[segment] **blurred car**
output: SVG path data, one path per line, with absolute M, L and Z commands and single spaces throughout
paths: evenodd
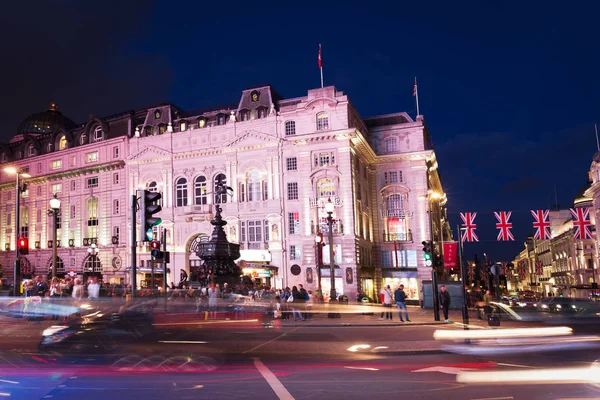
M 532 296 L 525 296 L 519 300 L 517 305 L 521 308 L 532 309 L 536 309 L 537 305 L 536 297 Z
M 539 301 L 538 301 L 536 309 L 539 311 L 549 311 L 549 303 L 551 299 L 552 298 L 544 298 Z
M 116 351 L 122 346 L 138 342 L 143 339 L 148 339 L 153 337 L 155 333 L 152 314 L 146 312 L 127 310 L 122 312 L 106 313 L 99 311 L 88 314 L 64 324 L 51 326 L 42 331 L 42 338 L 38 349 L 43 352 L 57 352 L 61 354 L 83 354 L 104 353 L 108 351 Z

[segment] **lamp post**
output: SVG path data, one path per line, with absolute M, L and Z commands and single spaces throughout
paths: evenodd
M 99 250 L 96 245 L 95 243 L 92 243 L 90 247 L 87 250 L 87 251 L 89 255 L 89 259 L 91 263 L 91 273 L 95 272 L 94 269 L 95 264 L 98 253 L 99 255 Z
M 48 214 L 52 216 L 53 222 L 52 231 L 53 229 L 52 254 L 52 278 L 56 278 L 58 256 L 57 255 L 58 240 L 57 236 L 58 224 L 58 217 L 60 213 L 60 208 L 61 202 L 58 198 L 56 192 L 53 197 L 50 201 L 50 210 L 48 210 Z
M 318 286 L 319 296 L 322 296 L 322 288 L 321 275 L 322 253 L 322 249 L 324 244 L 323 237 L 323 233 L 319 231 L 315 237 L 316 255 L 316 264 L 317 270 Z
M 331 200 L 331 198 L 329 198 L 328 202 L 325 203 L 325 210 L 327 214 L 328 231 L 329 247 L 330 269 L 330 297 L 329 301 L 330 305 L 335 305 L 337 298 L 337 294 L 335 286 L 335 270 L 334 259 L 333 236 L 333 219 L 332 215 L 335 208 L 334 204 Z M 328 314 L 328 318 L 339 318 L 341 314 L 331 312 Z
M 462 312 L 463 324 L 464 330 L 469 330 L 468 324 L 469 324 L 468 308 L 467 299 L 467 270 L 466 265 L 463 265 L 463 244 L 462 240 L 461 231 L 466 230 L 466 228 L 458 226 L 457 229 L 459 244 L 459 259 L 460 267 L 459 265 L 460 276 L 462 287 L 461 294 L 462 292 Z M 465 341 L 468 342 L 468 339 Z
M 438 298 L 437 277 L 437 273 L 436 269 L 437 265 L 437 256 L 434 245 L 435 243 L 434 239 L 433 226 L 433 199 L 440 199 L 444 196 L 436 192 L 428 191 L 427 195 L 419 196 L 419 199 L 425 199 L 428 201 L 427 205 L 429 217 L 430 237 L 432 248 L 432 270 L 431 272 L 432 276 L 431 280 L 432 290 L 432 304 L 434 317 L 434 321 L 440 321 L 439 310 Z M 440 228 L 440 234 L 441 232 L 441 226 Z
M 7 167 L 3 170 L 9 174 L 13 174 L 16 176 L 15 207 L 15 247 L 16 253 L 14 265 L 13 294 L 15 297 L 20 296 L 20 255 L 18 243 L 20 236 L 20 206 L 21 188 L 20 177 L 27 178 L 31 177 L 28 173 L 20 171 L 14 167 Z

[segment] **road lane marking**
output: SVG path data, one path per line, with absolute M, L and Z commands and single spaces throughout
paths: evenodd
M 501 366 L 505 366 L 521 368 L 536 368 L 532 366 L 531 366 L 515 364 L 505 363 L 498 363 L 495 365 Z
M 488 398 L 484 398 L 470 399 L 473 400 L 512 400 L 515 398 L 511 396 L 507 397 L 500 397 Z
M 267 382 L 276 395 L 280 400 L 294 400 L 294 398 L 273 373 L 261 362 L 259 358 L 253 358 L 255 367 L 260 373 Z
M 358 367 L 346 366 L 343 368 L 348 369 L 360 370 L 375 371 L 379 371 L 379 369 L 378 368 L 364 367 Z
M 209 342 L 204 341 L 199 341 L 179 340 L 166 340 L 164 341 L 159 341 L 159 343 L 172 344 L 205 344 Z
M 13 381 L 8 380 L 0 379 L 0 382 L 4 383 L 15 384 L 19 384 L 19 382 Z

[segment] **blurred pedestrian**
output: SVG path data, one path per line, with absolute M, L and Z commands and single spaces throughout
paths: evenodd
M 382 289 L 380 293 L 382 296 L 382 305 L 384 308 L 379 319 L 383 320 L 385 313 L 385 320 L 392 320 L 392 311 L 391 311 L 393 295 L 390 285 L 388 285 Z
M 403 289 L 404 289 L 404 285 L 401 284 L 395 292 L 394 295 L 395 300 L 399 311 L 398 312 L 399 318 L 401 322 L 404 322 L 403 315 L 402 315 L 404 312 L 405 320 L 408 322 L 410 322 L 405 301 L 406 301 L 406 294 Z
M 445 320 L 445 322 L 451 322 L 448 316 L 449 307 L 451 300 L 450 296 L 447 290 L 446 289 L 445 285 L 442 285 L 440 289 L 441 290 L 440 295 L 440 302 Z

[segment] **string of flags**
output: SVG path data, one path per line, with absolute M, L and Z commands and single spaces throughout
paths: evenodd
M 590 208 L 581 208 L 571 209 L 574 231 L 574 239 L 592 239 L 592 234 L 590 229 L 591 223 L 589 212 Z M 533 218 L 534 238 L 537 240 L 547 240 L 551 238 L 549 216 L 549 210 L 530 210 Z M 512 233 L 513 223 L 509 221 L 513 212 L 510 211 L 493 212 L 497 222 L 495 226 L 498 230 L 497 241 L 514 241 L 515 239 Z M 477 228 L 475 221 L 478 212 L 467 212 L 459 214 L 463 222 L 462 226 L 463 230 L 461 237 L 461 242 L 478 242 L 479 240 L 476 232 Z

